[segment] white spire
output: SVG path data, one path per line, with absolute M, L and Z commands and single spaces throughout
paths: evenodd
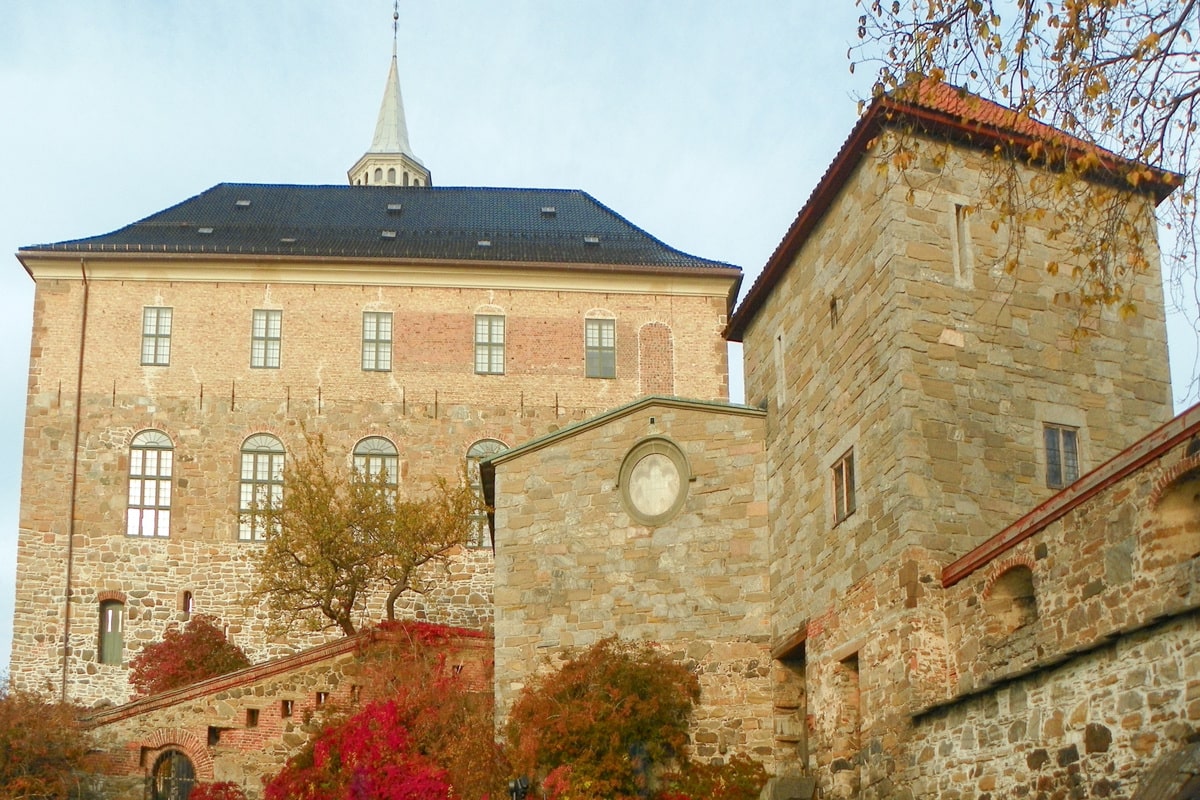
M 419 162 L 412 153 L 412 149 L 409 140 L 400 85 L 398 77 L 397 56 L 393 54 L 384 94 L 372 142 L 368 152 L 373 153 L 402 153 Z
M 373 138 L 369 149 L 348 172 L 351 185 L 403 185 L 430 186 L 430 173 L 413 153 L 409 140 L 397 67 L 398 1 L 393 10 L 393 50 L 389 72 Z

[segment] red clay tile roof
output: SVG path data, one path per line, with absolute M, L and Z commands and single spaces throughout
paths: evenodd
M 1124 182 L 1124 171 L 1117 168 L 1137 163 L 1001 105 L 942 82 L 921 81 L 914 90 L 901 90 L 898 96 L 884 95 L 873 101 L 854 128 L 735 313 L 731 317 L 725 336 L 732 341 L 741 341 L 750 322 L 809 235 L 815 228 L 869 149 L 879 132 L 885 128 L 912 125 L 926 133 L 956 141 L 976 148 L 997 146 L 1025 149 L 1036 143 L 1054 143 L 1066 147 L 1068 154 L 1090 152 L 1100 156 L 1100 168 L 1092 173 L 1099 180 Z M 1153 178 L 1140 184 L 1140 188 L 1153 192 L 1159 203 L 1179 185 L 1179 175 L 1153 170 Z

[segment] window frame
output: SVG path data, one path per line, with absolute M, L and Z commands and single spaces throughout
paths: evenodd
M 842 456 L 835 460 L 831 467 L 831 488 L 833 519 L 835 525 L 839 524 L 853 515 L 857 507 L 855 480 L 854 451 L 851 447 Z
M 362 347 L 361 366 L 363 371 L 378 372 L 391 372 L 394 336 L 393 312 L 364 311 L 362 321 Z M 386 338 L 380 334 L 381 323 L 386 319 Z M 370 321 L 370 333 L 368 329 Z
M 1046 487 L 1053 489 L 1063 489 L 1077 481 L 1080 475 L 1079 443 L 1080 431 L 1079 427 L 1055 423 L 1043 423 L 1043 443 L 1045 462 L 1045 471 Z
M 141 366 L 170 366 L 171 335 L 173 316 L 173 307 L 157 306 L 144 306 L 142 323 Z
M 387 472 L 386 485 L 392 489 L 398 488 L 399 480 L 399 455 L 397 446 L 390 439 L 380 436 L 367 436 L 356 443 L 351 453 L 353 467 L 358 476 L 373 479 L 382 471 Z
M 252 313 L 251 338 L 251 353 L 250 366 L 254 369 L 280 369 L 281 359 L 282 309 L 254 309 Z
M 585 318 L 584 328 L 585 377 L 600 379 L 616 379 L 616 320 L 611 318 L 598 318 Z
M 114 599 L 100 601 L 99 609 L 97 655 L 97 663 L 119 666 L 123 663 L 123 632 L 124 602 Z
M 260 511 L 256 511 L 255 506 L 264 496 L 273 506 L 282 502 L 284 489 L 283 476 L 286 460 L 286 449 L 278 438 L 270 434 L 260 433 L 246 438 L 239 452 L 238 542 L 264 542 L 272 532 L 270 522 L 263 519 Z
M 479 439 L 471 444 L 466 452 L 467 478 L 470 486 L 483 503 L 483 488 L 479 462 L 508 449 L 508 445 L 496 438 Z M 488 524 L 488 515 L 486 511 L 478 511 L 470 515 L 470 527 L 467 544 L 470 548 L 479 549 L 492 546 Z
M 474 373 L 480 375 L 505 375 L 505 316 L 500 314 L 476 314 L 474 324 Z
M 154 429 L 150 429 L 139 432 L 132 438 L 129 448 L 129 478 L 127 495 L 126 536 L 152 539 L 169 537 L 173 478 L 173 443 L 164 432 Z M 152 488 L 153 502 L 145 503 L 147 488 Z M 148 518 L 151 523 L 148 533 L 144 523 Z

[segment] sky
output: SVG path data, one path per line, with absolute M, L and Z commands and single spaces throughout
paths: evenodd
M 581 189 L 674 248 L 743 267 L 748 290 L 856 121 L 858 99 L 870 93 L 870 69 L 850 73 L 847 51 L 855 38 L 858 12 L 851 0 L 504 0 L 404 0 L 400 5 L 398 61 L 411 145 L 438 185 Z M 8 4 L 0 32 L 0 387 L 0 672 L 7 665 L 11 640 L 22 445 L 34 284 L 13 255 L 20 247 L 105 233 L 187 199 L 220 182 L 339 184 L 370 143 L 392 51 L 392 0 L 190 0 L 45 0 Z M 1176 386 L 1188 386 L 1195 343 L 1182 324 L 1170 332 Z M 735 364 L 734 394 L 740 392 L 740 364 Z

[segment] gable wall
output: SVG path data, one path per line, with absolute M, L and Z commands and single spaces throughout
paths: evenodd
M 769 762 L 771 754 L 771 679 L 768 647 L 770 602 L 767 572 L 765 465 L 761 413 L 748 409 L 713 410 L 648 405 L 501 462 L 496 466 L 496 703 L 500 720 L 529 680 L 579 650 L 609 636 L 659 642 L 667 652 L 697 670 L 703 693 L 693 720 L 692 748 L 702 758 L 745 752 Z M 619 477 L 626 453 L 646 436 L 661 436 L 677 444 L 686 456 L 693 478 L 679 515 L 656 526 L 638 525 L 622 504 Z

